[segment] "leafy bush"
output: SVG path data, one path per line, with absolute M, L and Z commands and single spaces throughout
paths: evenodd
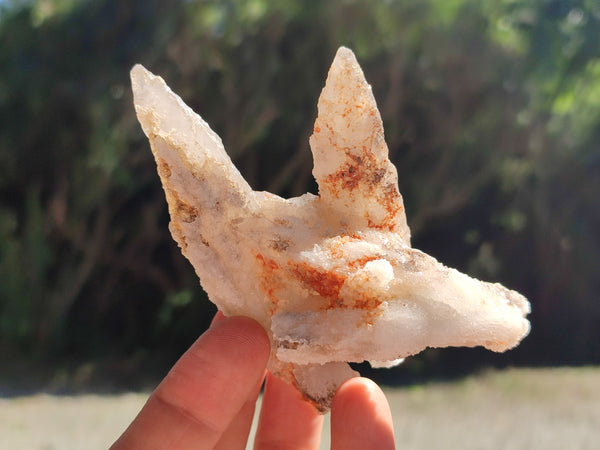
M 373 2 L 361 0 L 267 2 L 262 0 L 189 2 L 96 0 L 86 1 L 26 1 L 0 11 L 0 283 L 0 334 L 2 342 L 33 355 L 50 352 L 71 354 L 116 353 L 172 345 L 179 351 L 208 324 L 212 311 L 192 271 L 168 235 L 166 206 L 149 148 L 134 116 L 127 72 L 136 61 L 162 76 L 222 137 L 231 156 L 253 187 L 291 196 L 315 189 L 308 140 L 316 113 L 316 101 L 337 46 L 353 47 L 373 88 L 383 116 L 391 156 L 398 169 L 415 245 L 481 278 L 499 281 L 524 292 L 533 302 L 533 333 L 511 357 L 515 361 L 564 362 L 600 361 L 599 249 L 600 135 L 600 48 L 595 44 L 600 28 L 600 9 L 595 2 L 554 0 L 478 2 L 470 0 L 430 0 L 419 2 Z

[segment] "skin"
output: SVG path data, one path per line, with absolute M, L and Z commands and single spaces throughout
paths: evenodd
M 138 415 L 123 434 L 112 446 L 112 450 L 135 449 L 245 449 L 257 399 L 261 386 L 265 382 L 262 405 L 254 446 L 255 450 L 294 449 L 316 450 L 319 446 L 323 417 L 310 405 L 302 400 L 297 390 L 266 371 L 270 348 L 268 337 L 260 325 L 252 319 L 241 317 L 226 318 L 218 313 L 211 326 L 180 359 L 152 394 Z M 394 449 L 393 423 L 389 406 L 381 388 L 366 378 L 354 378 L 341 385 L 333 400 L 331 415 L 331 446 L 332 450 L 375 449 Z

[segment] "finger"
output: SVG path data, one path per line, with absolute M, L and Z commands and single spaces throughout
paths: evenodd
M 215 324 L 222 320 L 226 317 L 222 311 L 218 310 L 212 320 L 210 326 L 211 327 Z
M 365 378 L 354 378 L 345 382 L 337 391 L 332 402 L 331 419 L 331 450 L 395 449 L 392 415 L 385 395 L 375 383 Z
M 293 387 L 268 372 L 262 402 L 261 411 L 254 444 L 255 450 L 283 449 L 289 450 L 298 449 L 318 449 L 323 421 L 323 416 L 318 413 L 313 406 L 302 399 L 300 393 Z
M 236 449 L 245 450 L 254 415 L 257 398 L 265 376 L 263 376 L 239 412 L 222 435 L 214 450 L 234 450 Z
M 113 449 L 143 448 L 148 449 L 185 449 L 189 448 L 202 449 L 213 448 L 223 432 L 242 408 L 263 375 L 270 351 L 268 336 L 259 324 L 251 319 L 241 317 L 225 318 L 216 323 L 198 339 L 176 364 L 150 397 L 136 419 L 114 445 Z

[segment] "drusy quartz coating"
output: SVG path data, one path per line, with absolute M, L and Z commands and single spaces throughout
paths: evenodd
M 161 79 L 137 64 L 131 71 L 135 107 L 139 121 L 149 139 L 169 206 L 171 233 L 195 269 L 208 296 L 227 316 L 242 315 L 257 319 L 268 333 L 273 344 L 268 369 L 297 388 L 321 411 L 327 411 L 337 386 L 356 374 L 346 362 L 370 361 L 374 366 L 389 366 L 428 347 L 481 346 L 500 352 L 516 346 L 529 331 L 529 304 L 523 296 L 501 285 L 479 281 L 439 263 L 436 259 L 410 246 L 410 234 L 398 185 L 396 168 L 390 163 L 380 115 L 370 88 L 351 50 L 339 48 L 318 102 L 318 114 L 310 140 L 319 195 L 306 194 L 289 200 L 270 193 L 254 191 L 231 162 L 219 137 Z

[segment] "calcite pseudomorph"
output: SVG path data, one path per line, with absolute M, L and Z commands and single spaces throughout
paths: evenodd
M 318 115 L 310 142 L 314 160 L 314 174 L 319 186 L 319 196 L 308 194 L 287 200 L 271 193 L 253 191 L 232 163 L 218 135 L 156 76 L 137 64 L 131 71 L 135 107 L 140 123 L 150 142 L 169 206 L 172 235 L 194 267 L 207 294 L 225 315 L 246 315 L 260 322 L 270 336 L 272 347 L 269 370 L 296 387 L 323 412 L 327 410 L 337 386 L 356 374 L 346 363 L 368 361 L 377 366 L 389 366 L 428 347 L 481 346 L 500 352 L 516 346 L 529 330 L 529 304 L 523 296 L 498 284 L 485 283 L 446 267 L 429 255 L 412 248 L 402 198 L 398 190 L 396 168 L 389 162 L 381 118 L 371 91 L 351 50 L 339 48 L 318 103 Z

